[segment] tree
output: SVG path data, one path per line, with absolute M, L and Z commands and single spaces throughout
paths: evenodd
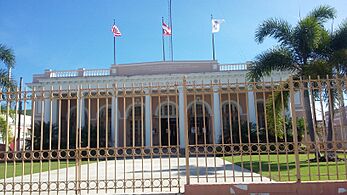
M 2 88 L 3 92 L 5 92 L 9 89 L 13 89 L 15 87 L 15 83 L 11 78 L 11 71 L 14 66 L 15 62 L 15 58 L 13 50 L 7 47 L 6 45 L 0 44 L 0 62 L 4 63 L 7 69 L 0 68 L 0 88 Z M 11 131 L 7 130 L 6 130 L 6 125 L 9 121 L 8 117 L 10 116 L 5 116 L 4 119 L 0 119 L 0 132 L 7 141 L 6 143 L 8 143 L 11 138 Z M 5 136 L 7 131 L 9 136 L 6 139 Z M 4 94 L 2 98 L 6 98 Z
M 9 48 L 5 45 L 4 44 L 0 44 L 0 61 L 2 61 L 5 65 L 7 69 L 7 76 L 8 80 L 11 80 L 12 75 L 12 71 L 11 71 L 15 64 L 15 58 L 13 50 Z M 5 75 L 1 74 L 0 75 L 1 76 L 0 78 L 3 79 L 3 77 L 1 77 Z M 2 69 L 1 70 L 0 68 L 1 72 L 3 72 Z
M 0 88 L 2 88 L 4 93 L 8 88 L 13 89 L 17 86 L 16 85 L 15 81 L 11 79 L 12 77 L 12 68 L 14 68 L 15 60 L 15 58 L 13 50 L 9 48 L 5 45 L 0 43 L 0 62 L 2 62 L 6 67 L 6 69 L 2 68 L 0 68 Z
M 0 113 L 0 132 L 2 139 L 3 142 L 5 142 L 9 143 L 12 139 L 13 138 L 12 131 L 8 131 L 8 133 L 6 133 L 7 123 L 6 121 L 7 119 L 5 115 L 5 114 Z
M 341 52 L 341 48 L 345 48 L 344 45 L 334 48 L 332 43 L 336 40 L 336 44 L 340 43 L 336 39 L 345 39 L 346 36 L 343 36 L 344 30 L 337 31 L 332 37 L 323 25 L 330 19 L 334 19 L 336 15 L 336 10 L 329 6 L 321 6 L 311 11 L 305 18 L 299 20 L 296 26 L 292 26 L 286 21 L 279 19 L 271 18 L 265 21 L 257 28 L 255 38 L 257 43 L 262 43 L 266 37 L 272 37 L 278 41 L 279 45 L 257 56 L 254 65 L 249 68 L 248 79 L 258 81 L 264 76 L 269 76 L 272 71 L 290 71 L 294 79 L 308 79 L 309 76 L 319 76 L 332 75 L 333 71 L 332 56 L 335 56 Z M 306 89 L 304 93 L 305 116 L 311 141 L 315 143 L 315 135 L 310 104 L 310 93 L 308 89 L 309 85 L 306 81 L 303 84 Z M 320 156 L 315 144 L 316 155 Z M 276 112 L 282 111 L 280 107 Z M 344 59 L 340 57 L 337 59 Z
M 335 32 L 331 32 L 330 39 L 329 43 L 326 46 L 319 54 L 324 59 L 319 62 L 325 67 L 331 68 L 329 76 L 337 78 L 342 78 L 347 72 L 347 20 L 345 20 L 338 28 Z M 326 160 L 332 161 L 338 159 L 333 150 L 331 150 L 333 147 L 332 140 L 333 142 L 334 120 L 333 122 L 336 108 L 340 108 L 342 124 L 345 124 L 346 117 L 344 107 L 345 107 L 344 100 L 343 96 L 344 96 L 343 84 L 346 84 L 340 80 L 335 81 L 329 81 L 324 83 L 325 93 L 324 98 L 327 103 L 328 110 L 329 110 L 327 135 L 328 151 L 326 156 Z

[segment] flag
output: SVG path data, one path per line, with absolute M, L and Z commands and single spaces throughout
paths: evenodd
M 114 24 L 112 27 L 112 31 L 114 35 L 114 37 L 121 36 L 121 33 L 117 26 Z
M 171 36 L 172 32 L 171 34 L 171 28 L 164 22 L 162 22 L 163 36 Z
M 212 19 L 212 33 L 215 33 L 220 31 L 220 24 L 224 22 L 224 19 Z

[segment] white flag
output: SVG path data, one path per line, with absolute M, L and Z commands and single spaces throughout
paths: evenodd
M 220 24 L 224 22 L 224 19 L 212 19 L 212 33 L 215 33 L 220 31 Z

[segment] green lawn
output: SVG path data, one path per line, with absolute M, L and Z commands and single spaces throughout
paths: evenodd
M 243 155 L 241 160 L 241 156 L 231 156 L 225 157 L 225 160 L 232 162 L 239 166 L 257 173 L 261 174 L 266 177 L 270 177 L 276 181 L 296 181 L 296 177 L 295 158 L 294 154 L 288 154 L 288 157 L 284 154 L 279 154 L 278 156 L 275 154 L 263 154 L 259 156 L 257 155 Z M 300 172 L 302 181 L 332 180 L 347 180 L 347 164 L 345 161 L 331 162 L 319 162 L 319 167 L 317 162 L 308 162 L 308 159 L 313 159 L 315 155 L 299 154 L 300 168 Z M 14 166 L 13 162 L 7 162 L 7 178 L 12 177 L 14 170 Z M 16 162 L 16 168 L 15 175 L 18 176 L 22 175 L 22 162 Z M 24 162 L 24 175 L 30 174 L 31 162 Z M 32 162 L 33 173 L 37 173 L 40 172 L 40 162 Z M 5 164 L 3 161 L 0 165 L 0 179 L 3 179 L 5 174 Z M 50 170 L 54 170 L 58 169 L 58 162 L 53 160 L 50 164 Z M 48 171 L 49 166 L 49 162 L 42 162 L 42 171 Z M 60 168 L 66 168 L 67 162 L 65 161 L 60 161 Z M 75 161 L 69 161 L 68 166 L 70 167 L 75 166 Z M 345 159 L 344 155 L 340 154 L 339 158 Z M 82 161 L 82 165 L 88 162 L 86 161 Z
M 14 163 L 10 161 L 7 164 L 7 178 L 13 177 L 14 167 Z M 22 162 L 16 162 L 15 165 L 15 175 L 18 176 L 22 175 Z M 31 163 L 29 162 L 25 162 L 24 165 L 24 175 L 30 174 L 31 170 Z M 3 179 L 5 176 L 5 163 L 1 161 L 0 166 L 0 179 Z M 40 162 L 33 162 L 32 164 L 33 169 L 33 173 L 39 173 L 40 171 Z M 51 161 L 50 164 L 50 170 L 54 170 L 58 169 L 58 161 Z M 49 167 L 49 163 L 47 160 L 46 162 L 42 162 L 42 172 L 48 171 Z M 60 161 L 60 168 L 65 168 L 68 162 L 64 161 Z M 74 161 L 69 161 L 68 166 L 71 167 L 76 165 Z M 87 163 L 87 161 L 82 161 L 82 164 Z
M 229 156 L 224 158 L 231 163 L 233 161 L 237 165 L 242 166 L 247 169 L 257 173 L 261 174 L 266 177 L 270 177 L 276 181 L 296 181 L 296 177 L 295 158 L 294 154 L 288 154 L 288 157 L 284 154 L 278 154 L 280 155 L 272 154 L 268 155 L 263 153 L 260 157 L 257 155 L 243 155 L 241 161 L 241 156 Z M 310 157 L 306 154 L 299 154 L 301 180 L 304 181 L 332 180 L 343 180 L 347 179 L 346 170 L 347 164 L 345 161 L 331 162 L 319 162 L 319 167 L 317 162 L 308 162 L 308 159 L 313 159 L 315 154 L 310 154 Z M 339 157 L 345 159 L 344 155 L 339 154 Z

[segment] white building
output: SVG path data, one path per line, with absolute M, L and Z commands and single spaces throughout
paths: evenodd
M 54 124 L 60 124 L 61 136 L 67 136 L 67 129 L 71 130 L 75 125 L 87 128 L 88 124 L 95 126 L 103 127 L 109 133 L 108 140 L 109 146 L 117 145 L 122 146 L 126 145 L 140 146 L 177 144 L 178 139 L 181 147 L 185 146 L 184 129 L 188 127 L 190 137 L 197 137 L 189 142 L 201 143 L 205 137 L 205 142 L 212 143 L 219 143 L 222 129 L 228 128 L 229 120 L 237 120 L 239 116 L 241 121 L 246 121 L 257 123 L 257 115 L 259 125 L 264 125 L 262 112 L 264 99 L 271 93 L 258 93 L 248 86 L 245 87 L 247 68 L 251 63 L 231 64 L 220 64 L 216 61 L 172 61 L 140 63 L 113 65 L 107 69 L 99 69 L 89 70 L 83 69 L 59 71 L 47 70 L 42 74 L 34 74 L 32 83 L 28 84 L 36 94 L 45 94 L 45 99 L 36 99 L 34 113 L 35 121 L 40 121 L 42 117 L 46 123 L 51 119 Z M 190 86 L 203 83 L 203 88 L 211 87 L 212 93 L 194 95 L 189 93 L 185 95 L 182 85 L 184 78 Z M 235 93 L 229 98 L 218 89 L 224 88 L 220 84 L 235 83 L 248 92 L 240 92 L 238 98 Z M 152 90 L 147 86 L 169 86 L 177 86 L 177 91 L 172 88 L 173 94 L 159 98 L 155 95 L 162 90 Z M 289 77 L 289 72 L 275 72 L 269 77 L 265 78 L 265 81 L 285 81 Z M 58 94 L 61 93 L 65 94 L 72 90 L 76 95 L 79 88 L 81 92 L 77 102 L 75 97 L 69 101 L 61 95 L 60 100 L 57 94 L 50 101 L 50 93 Z M 105 92 L 106 87 L 111 93 L 98 100 L 88 97 L 88 89 Z M 126 91 L 131 92 L 133 86 L 137 89 L 145 88 L 141 96 L 122 96 Z M 186 96 L 186 110 L 183 102 Z M 81 120 L 71 120 L 76 118 Z M 183 120 L 186 116 L 187 120 Z

